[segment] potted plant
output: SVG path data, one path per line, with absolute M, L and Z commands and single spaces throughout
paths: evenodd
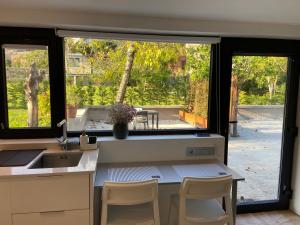
M 136 110 L 131 106 L 124 104 L 118 103 L 109 107 L 108 112 L 108 116 L 109 114 L 110 121 L 113 125 L 113 134 L 116 139 L 125 139 L 128 135 L 128 123 L 132 121 L 133 121 L 134 117 L 136 114 Z
M 80 98 L 77 93 L 77 89 L 76 85 L 67 85 L 67 118 L 75 118 L 76 116 L 77 110 L 79 106 Z

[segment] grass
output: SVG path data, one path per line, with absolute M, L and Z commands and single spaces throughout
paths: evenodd
M 9 128 L 24 128 L 28 127 L 28 123 L 27 122 L 28 118 L 27 113 L 27 109 L 9 109 Z M 39 115 L 39 127 L 50 127 L 51 125 L 50 115 Z

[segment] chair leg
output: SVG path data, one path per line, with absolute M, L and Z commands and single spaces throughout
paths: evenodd
M 171 215 L 172 205 L 172 201 L 171 199 L 169 203 L 168 216 L 168 221 L 167 225 L 171 225 Z
M 225 199 L 225 204 L 226 212 L 229 216 L 229 218 L 228 225 L 234 225 L 233 213 L 232 208 L 232 202 L 229 196 L 227 196 L 223 199 Z
M 159 206 L 157 198 L 155 201 L 154 199 L 153 205 L 154 221 L 155 225 L 160 225 L 160 221 L 159 210 Z

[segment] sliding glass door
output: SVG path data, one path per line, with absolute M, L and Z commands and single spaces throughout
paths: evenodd
M 228 152 L 228 165 L 246 178 L 246 181 L 241 183 L 238 189 L 238 201 L 241 203 L 248 203 L 269 200 L 279 200 L 279 192 L 281 161 L 284 112 L 285 110 L 286 85 L 288 62 L 288 57 L 256 56 L 249 56 L 235 55 L 232 60 L 232 66 L 230 100 L 230 110 Z
M 269 44 L 264 40 L 256 40 L 266 45 L 251 46 L 253 41 L 238 39 L 236 43 L 230 41 L 225 45 L 225 50 L 221 55 L 221 62 L 223 57 L 228 56 L 221 68 L 221 75 L 227 77 L 221 77 L 226 85 L 226 91 L 221 90 L 227 98 L 220 101 L 227 107 L 226 117 L 227 127 L 224 123 L 224 134 L 226 138 L 226 163 L 245 178 L 245 182 L 240 183 L 238 189 L 238 211 L 242 212 L 259 211 L 275 209 L 283 209 L 288 207 L 290 195 L 291 173 L 292 158 L 294 139 L 296 132 L 295 124 L 296 112 L 296 99 L 298 88 L 298 56 L 284 48 L 285 42 L 277 42 L 282 45 L 282 49 L 277 51 L 275 46 Z

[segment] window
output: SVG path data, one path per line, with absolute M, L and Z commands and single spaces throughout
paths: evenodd
M 12 45 L 4 45 L 3 48 L 5 56 L 6 91 L 8 111 L 8 128 L 28 128 L 47 127 L 51 127 L 50 96 L 49 71 L 48 56 L 48 51 L 47 46 L 32 46 L 20 45 L 16 46 Z
M 64 118 L 64 98 L 60 97 L 64 95 L 63 66 L 63 54 L 62 50 L 63 44 L 63 39 L 58 38 L 55 34 L 54 30 L 50 29 L 0 28 L 0 48 L 1 48 L 0 61 L 0 138 L 27 138 L 56 137 L 60 135 L 61 130 L 55 125 Z
M 211 44 L 169 41 L 146 41 L 130 40 L 78 38 L 65 38 L 66 109 L 69 131 L 80 131 L 84 130 L 95 131 L 112 131 L 112 125 L 109 120 L 108 113 L 109 106 L 117 102 L 121 102 L 135 107 L 141 117 L 136 117 L 129 126 L 129 130 L 171 130 L 208 129 L 209 96 L 211 76 Z M 76 55 L 76 68 L 74 68 L 74 59 Z M 123 79 L 125 85 L 120 84 Z

